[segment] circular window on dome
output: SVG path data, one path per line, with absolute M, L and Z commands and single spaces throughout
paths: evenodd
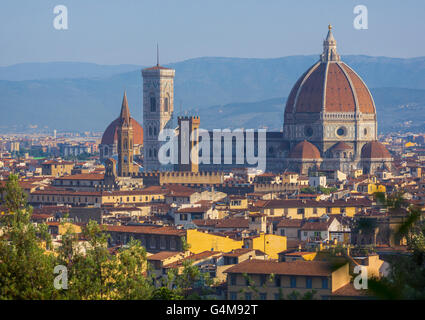
M 306 126 L 308 127 L 305 127 L 304 134 L 305 132 L 305 136 L 310 137 L 313 135 L 313 130 L 310 126 Z
M 347 131 L 345 127 L 339 127 L 336 132 L 338 136 L 340 136 L 341 137 L 346 135 Z

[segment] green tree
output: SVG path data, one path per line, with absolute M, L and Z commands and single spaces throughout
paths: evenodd
M 137 240 L 131 239 L 126 248 L 120 250 L 112 261 L 112 268 L 110 268 L 110 275 L 109 280 L 113 280 L 113 285 L 115 294 L 114 298 L 118 299 L 133 300 L 149 299 L 153 294 L 153 287 L 146 275 L 146 273 L 148 266 L 146 256 L 146 251 Z
M 420 208 L 408 204 L 404 197 L 404 192 L 398 190 L 389 195 L 381 194 L 376 194 L 376 198 L 384 206 L 388 208 L 390 214 L 396 213 L 398 208 L 406 208 L 407 215 L 403 222 L 395 233 L 398 238 L 405 237 L 407 241 L 408 252 L 400 255 L 394 255 L 389 257 L 390 269 L 388 277 L 380 279 L 373 279 L 369 280 L 368 285 L 371 292 L 379 298 L 390 299 L 425 299 L 425 225 L 422 219 L 422 212 Z
M 45 250 L 50 244 L 50 238 L 48 234 L 46 225 L 35 226 L 31 221 L 32 208 L 27 205 L 25 193 L 19 185 L 18 177 L 15 175 L 10 175 L 3 191 L 5 195 L 4 205 L 6 206 L 7 210 L 0 218 L 0 299 L 54 299 L 60 296 L 59 291 L 54 288 L 53 284 L 54 276 L 53 272 L 56 262 L 55 256 L 49 253 Z

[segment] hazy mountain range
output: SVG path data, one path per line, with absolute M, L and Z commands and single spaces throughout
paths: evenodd
M 46 126 L 51 130 L 104 130 L 108 124 L 119 115 L 123 92 L 126 89 L 131 113 L 137 120 L 142 121 L 142 91 L 141 66 L 131 65 L 106 66 L 88 63 L 65 62 L 53 63 L 26 63 L 0 68 L 0 130 L 21 129 L 30 125 Z M 214 58 L 197 58 L 167 65 L 176 70 L 175 87 L 175 114 L 200 114 L 202 128 L 234 128 L 239 127 L 250 128 L 267 127 L 271 130 L 278 130 L 282 127 L 284 103 L 289 92 L 298 77 L 317 60 L 319 56 L 294 56 L 272 59 Z M 356 70 L 372 91 L 378 110 L 379 130 L 394 130 L 425 126 L 425 57 L 406 59 L 353 55 L 343 57 L 343 60 Z

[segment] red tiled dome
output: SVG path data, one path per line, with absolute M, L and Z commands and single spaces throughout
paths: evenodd
M 377 141 L 371 141 L 364 145 L 361 151 L 361 158 L 364 159 L 370 159 L 374 158 L 383 159 L 388 159 L 392 158 L 391 155 L 384 145 Z
M 296 145 L 290 152 L 289 154 L 289 158 L 302 159 L 320 159 L 321 157 L 320 153 L 317 147 L 305 140 Z
M 331 149 L 334 151 L 338 151 L 351 150 L 353 149 L 353 147 L 344 142 L 340 141 L 342 142 L 339 142 L 333 146 L 332 147 Z
M 296 83 L 291 91 L 286 104 L 285 113 L 297 112 L 302 113 L 321 112 L 323 107 L 325 112 L 355 112 L 357 105 L 360 112 L 371 114 L 375 113 L 375 106 L 371 95 L 367 87 L 360 77 L 345 63 L 338 61 L 330 62 L 318 62 L 307 71 Z
M 120 122 L 120 118 L 117 118 L 108 126 L 104 133 L 102 137 L 101 144 L 106 144 L 110 145 L 116 143 L 117 143 L 118 137 L 117 132 L 117 128 Z M 133 129 L 133 134 L 134 144 L 137 145 L 143 145 L 143 129 L 141 125 L 135 120 L 131 117 L 131 122 Z
M 371 114 L 375 114 L 376 111 L 373 99 L 367 87 L 361 78 L 347 65 L 341 61 L 336 49 L 336 41 L 331 31 L 332 27 L 329 25 L 329 32 L 323 44 L 324 48 L 320 61 L 315 64 L 306 71 L 298 80 L 289 94 L 285 110 L 285 114 L 294 113 L 310 113 L 329 112 L 333 113 L 338 112 L 354 112 L 357 110 L 362 113 Z

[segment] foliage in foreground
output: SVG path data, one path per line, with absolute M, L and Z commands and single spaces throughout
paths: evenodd
M 53 247 L 50 235 L 46 224 L 35 226 L 31 221 L 32 208 L 26 203 L 26 195 L 19 186 L 18 177 L 11 174 L 4 190 L 0 190 L 5 196 L 3 204 L 7 209 L 0 215 L 0 299 L 84 299 L 159 299 L 173 300 L 191 298 L 190 294 L 191 290 L 203 277 L 198 268 L 189 262 L 184 263 L 180 272 L 171 272 L 168 277 L 170 282 L 161 287 L 154 286 L 154 280 L 149 274 L 150 267 L 147 262 L 145 249 L 137 240 L 132 240 L 115 254 L 111 253 L 107 246 L 108 236 L 95 221 L 90 221 L 80 235 L 76 233 L 71 224 L 64 221 L 60 225 L 66 230 L 58 247 Z M 54 274 L 54 267 L 60 265 L 67 267 L 68 289 L 55 289 L 54 281 L 58 274 Z

